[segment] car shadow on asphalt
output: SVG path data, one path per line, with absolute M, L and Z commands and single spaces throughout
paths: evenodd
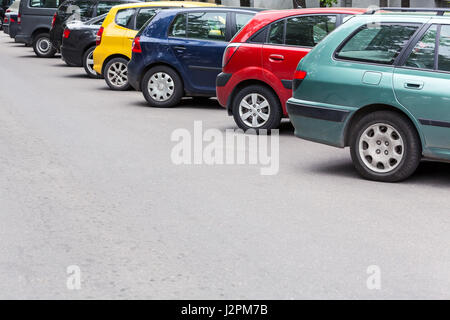
M 443 163 L 427 161 L 422 161 L 414 174 L 408 179 L 400 183 L 403 184 L 421 184 L 435 186 L 450 186 L 450 163 Z M 318 163 L 313 167 L 307 168 L 317 174 L 322 174 L 330 176 L 335 176 L 358 179 L 362 179 L 356 171 L 350 159 L 332 163 L 330 162 L 322 163 Z

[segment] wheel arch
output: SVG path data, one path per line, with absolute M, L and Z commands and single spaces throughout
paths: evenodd
M 42 33 L 49 33 L 50 31 L 51 30 L 47 27 L 40 27 L 36 28 L 33 32 L 31 36 L 32 41 L 34 41 L 36 36 Z
M 344 130 L 344 146 L 349 146 L 350 140 L 351 129 L 357 122 L 359 120 L 366 115 L 378 111 L 389 111 L 394 112 L 402 116 L 413 125 L 421 141 L 422 151 L 425 147 L 425 139 L 418 127 L 418 123 L 412 115 L 397 107 L 391 105 L 385 104 L 371 104 L 361 108 L 354 112 L 349 120 L 348 120 Z
M 233 89 L 228 100 L 227 106 L 226 107 L 228 114 L 228 115 L 232 115 L 232 108 L 233 102 L 235 98 L 239 91 L 248 86 L 255 85 L 260 85 L 265 87 L 272 91 L 275 96 L 280 104 L 281 108 L 283 108 L 280 98 L 275 89 L 264 81 L 257 79 L 245 79 L 237 84 Z

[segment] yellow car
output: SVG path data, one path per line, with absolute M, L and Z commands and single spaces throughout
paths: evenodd
M 127 76 L 127 65 L 132 53 L 132 43 L 139 29 L 161 9 L 181 7 L 211 7 L 216 5 L 209 3 L 201 2 L 179 1 L 156 1 L 145 3 L 134 3 L 115 6 L 110 10 L 97 34 L 96 42 L 97 46 L 93 53 L 94 69 L 97 73 L 103 75 L 106 82 L 111 89 L 116 90 L 126 90 L 130 88 Z

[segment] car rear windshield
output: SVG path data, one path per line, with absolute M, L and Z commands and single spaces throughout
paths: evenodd
M 30 0 L 29 5 L 30 7 L 35 8 L 58 8 L 60 0 Z
M 341 46 L 336 53 L 336 57 L 341 59 L 392 65 L 401 51 L 421 25 L 417 24 L 392 24 L 368 24 L 361 27 L 347 40 Z

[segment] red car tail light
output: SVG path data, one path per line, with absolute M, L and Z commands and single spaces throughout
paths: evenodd
M 9 19 L 10 23 L 12 23 L 16 21 L 12 18 Z M 6 18 L 5 18 L 6 20 L 8 19 Z
M 17 19 L 17 23 L 20 24 L 21 24 L 21 15 L 19 12 Z
M 8 19 L 9 18 L 5 17 L 3 22 L 6 23 L 8 23 Z
M 66 39 L 69 38 L 71 30 L 70 32 L 70 29 L 66 28 L 63 33 L 63 37 Z
M 6 12 L 7 13 L 11 12 L 11 10 L 9 9 L 7 9 Z
M 297 80 L 304 80 L 306 78 L 307 74 L 307 72 L 299 70 L 296 70 L 295 74 L 294 75 L 294 79 Z
M 140 43 L 140 38 L 139 36 L 135 38 L 132 45 L 132 52 L 137 53 L 142 53 L 142 49 Z
M 234 55 L 238 50 L 240 46 L 240 44 L 230 44 L 226 49 L 224 54 L 223 57 L 222 68 L 224 68 L 230 61 Z
M 103 33 L 104 29 L 103 27 L 100 27 L 99 31 L 97 32 L 96 39 L 96 46 L 99 46 L 101 43 Z
M 51 26 L 53 28 L 55 24 L 57 15 L 57 14 L 56 12 L 53 16 Z
M 294 92 L 301 84 L 302 82 L 306 77 L 307 75 L 307 72 L 300 70 L 296 70 L 296 71 L 294 75 L 293 84 L 292 88 Z

